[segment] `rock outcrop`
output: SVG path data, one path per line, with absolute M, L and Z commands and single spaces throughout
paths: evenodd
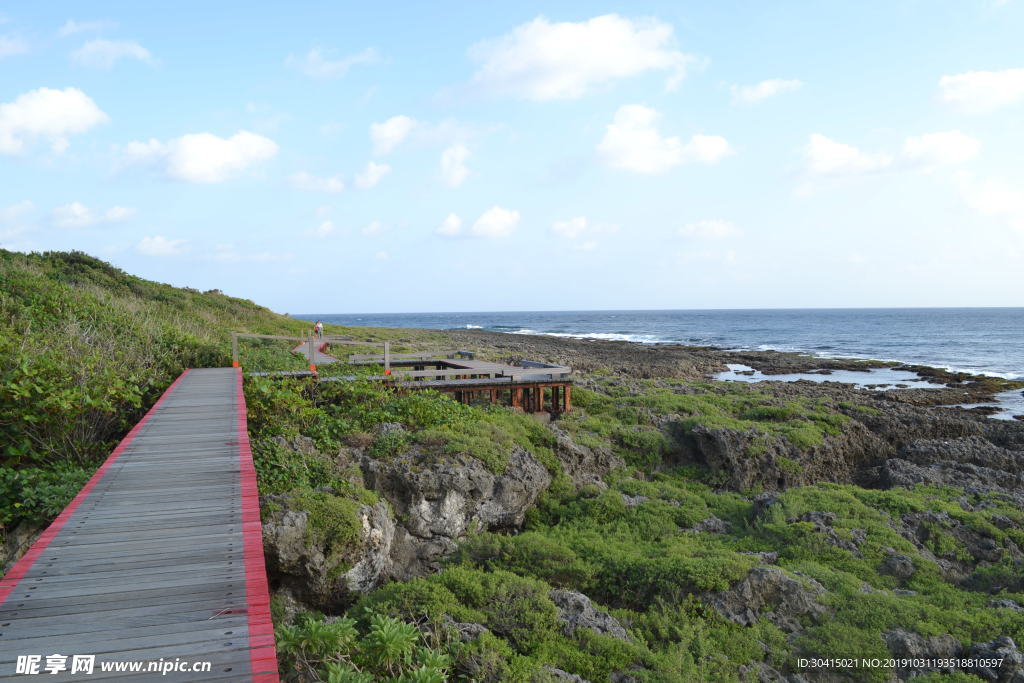
M 385 502 L 359 506 L 357 516 L 361 529 L 358 543 L 343 553 L 332 552 L 312 529 L 309 511 L 291 507 L 287 496 L 267 496 L 260 502 L 266 512 L 263 522 L 263 540 L 268 574 L 278 591 L 305 605 L 325 610 L 341 608 L 356 595 L 376 588 L 387 577 L 390 566 L 390 554 L 396 528 Z
M 704 594 L 704 600 L 724 617 L 738 624 L 748 626 L 755 624 L 761 617 L 765 617 L 785 632 L 790 633 L 802 630 L 801 618 L 806 618 L 818 623 L 829 613 L 829 609 L 819 602 L 818 598 L 826 592 L 825 588 L 812 579 L 803 577 L 795 578 L 778 568 L 766 567 L 754 567 L 742 580 L 726 591 Z
M 768 435 L 752 430 L 744 431 L 698 425 L 690 431 L 693 443 L 693 459 L 727 478 L 727 487 L 741 491 L 750 490 L 758 486 L 770 491 L 823 481 L 850 482 L 859 469 L 878 462 L 889 450 L 884 442 L 859 423 L 851 422 L 844 426 L 843 434 L 827 437 L 822 445 L 803 450 L 777 435 Z
M 361 464 L 366 487 L 377 491 L 391 504 L 397 523 L 386 576 L 401 581 L 437 571 L 442 558 L 455 550 L 458 540 L 470 533 L 483 530 L 513 530 L 521 526 L 526 512 L 551 482 L 551 475 L 528 451 L 516 445 L 509 456 L 509 464 L 502 474 L 493 473 L 480 461 L 470 457 L 457 457 L 431 463 L 415 448 L 388 461 L 364 456 Z
M 593 485 L 602 488 L 606 487 L 602 477 L 615 469 L 625 465 L 623 459 L 615 455 L 607 448 L 590 448 L 574 441 L 568 433 L 555 424 L 550 427 L 556 438 L 555 453 L 564 471 L 577 488 L 587 485 Z
M 358 541 L 342 552 L 327 547 L 311 525 L 309 512 L 291 496 L 265 496 L 261 502 L 264 510 L 263 537 L 268 571 L 275 588 L 304 604 L 321 609 L 335 609 L 350 602 L 357 594 L 371 591 L 387 579 L 405 580 L 435 572 L 443 559 L 467 534 L 485 530 L 518 530 L 527 511 L 552 481 L 549 472 L 526 450 L 516 445 L 509 454 L 509 463 L 502 473 L 491 472 L 482 461 L 466 456 L 438 456 L 413 448 L 400 455 L 383 459 L 371 457 L 362 448 L 344 448 L 337 456 L 338 467 L 350 484 L 374 490 L 383 500 L 374 505 L 360 505 L 352 525 L 358 529 Z M 301 437 L 279 445 L 303 453 L 312 454 L 312 441 Z M 401 429 L 400 425 L 384 425 L 390 431 Z M 321 493 L 336 494 L 325 488 Z
M 595 608 L 589 597 L 581 593 L 556 589 L 551 591 L 549 597 L 559 610 L 559 618 L 563 623 L 562 632 L 567 636 L 573 636 L 578 628 L 587 628 L 599 634 L 628 641 L 632 639 L 620 622 L 605 611 Z

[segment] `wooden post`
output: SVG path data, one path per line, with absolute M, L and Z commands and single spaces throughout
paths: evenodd
M 564 411 L 567 412 L 571 411 L 571 386 L 567 384 L 564 387 Z
M 491 389 L 490 392 L 490 401 L 493 405 L 494 404 L 498 402 L 498 390 L 496 389 Z
M 536 412 L 543 412 L 544 408 L 544 391 L 545 391 L 543 386 L 538 386 L 536 390 L 537 394 L 537 401 Z
M 238 346 L 238 337 L 236 332 L 232 332 L 232 367 L 239 367 Z
M 513 408 L 522 408 L 522 390 L 518 388 L 513 387 L 511 390 L 511 404 Z
M 559 394 L 560 388 L 557 384 L 551 387 L 551 399 L 552 403 L 551 412 L 555 414 L 559 413 L 559 405 L 560 407 Z
M 390 374 L 390 342 L 385 340 L 384 345 L 384 365 L 385 375 Z

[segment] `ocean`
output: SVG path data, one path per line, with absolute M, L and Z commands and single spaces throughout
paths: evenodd
M 489 312 L 380 314 L 306 314 L 294 317 L 344 325 L 444 329 L 481 329 L 501 332 L 631 341 L 646 344 L 674 343 L 736 349 L 796 351 L 827 357 L 849 357 L 899 361 L 1012 379 L 1024 379 L 1024 308 L 925 308 L 917 309 L 790 309 L 766 310 Z

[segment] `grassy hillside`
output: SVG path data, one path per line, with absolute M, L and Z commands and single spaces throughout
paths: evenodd
M 81 252 L 53 252 L 27 255 L 0 250 L 0 489 L 0 528 L 11 528 L 20 521 L 45 522 L 58 513 L 121 438 L 184 368 L 230 366 L 230 331 L 302 335 L 310 325 L 277 314 L 246 300 L 229 297 L 216 290 L 205 292 L 177 288 L 135 277 Z M 271 362 L 276 365 L 301 363 L 280 343 L 246 346 L 245 360 L 249 365 Z

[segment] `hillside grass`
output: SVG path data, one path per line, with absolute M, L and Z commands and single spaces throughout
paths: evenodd
M 123 436 L 183 370 L 190 367 L 230 367 L 230 331 L 285 335 L 305 334 L 311 324 L 279 315 L 250 301 L 227 296 L 216 290 L 201 292 L 143 280 L 80 252 L 17 253 L 0 249 L 0 531 L 23 522 L 44 523 L 56 516 Z M 290 353 L 287 342 L 243 342 L 242 358 L 248 369 L 303 366 L 300 359 Z

